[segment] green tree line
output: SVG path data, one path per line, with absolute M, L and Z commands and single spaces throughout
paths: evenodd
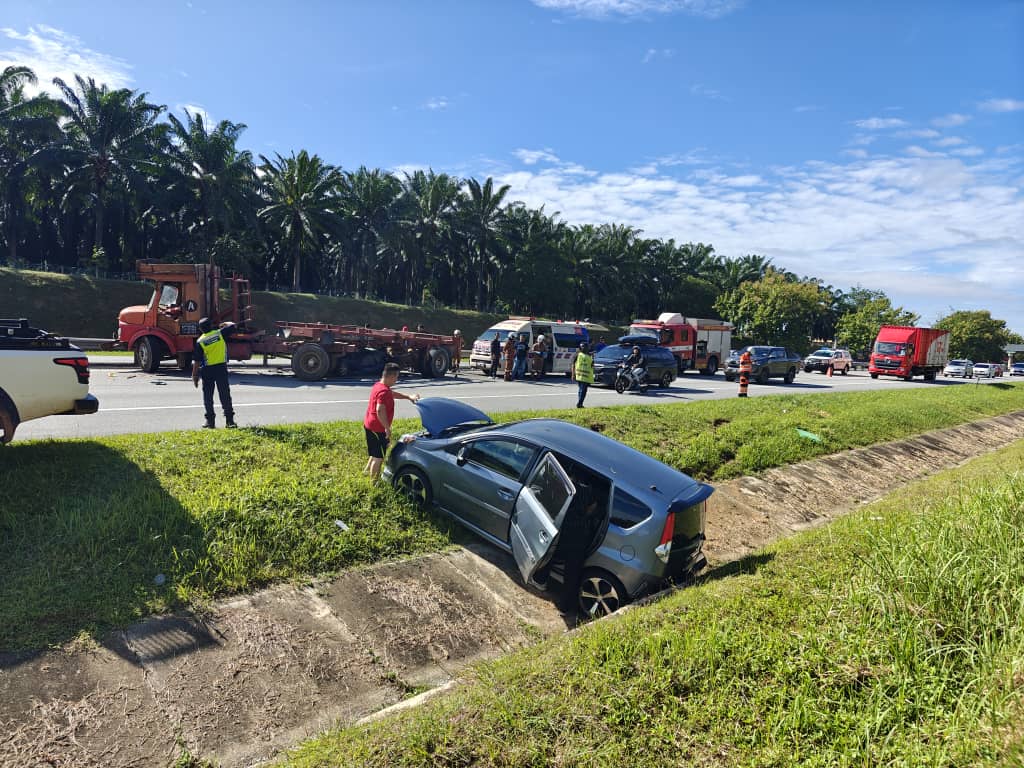
M 352 296 L 404 303 L 623 322 L 669 310 L 696 316 L 721 316 L 738 324 L 738 340 L 807 347 L 812 339 L 834 339 L 844 316 L 889 302 L 883 295 L 857 288 L 847 292 L 778 269 L 764 256 L 724 257 L 709 244 L 644 237 L 641 230 L 618 223 L 574 225 L 554 213 L 511 200 L 509 186 L 427 170 L 401 174 L 363 167 L 348 171 L 304 150 L 269 158 L 238 147 L 246 125 L 225 120 L 211 124 L 200 114 L 174 115 L 140 91 L 112 88 L 77 75 L 71 84 L 55 77 L 56 96 L 26 94 L 38 79 L 28 67 L 8 66 L 0 76 L 0 263 L 131 272 L 137 259 L 216 263 L 248 275 L 256 286 Z

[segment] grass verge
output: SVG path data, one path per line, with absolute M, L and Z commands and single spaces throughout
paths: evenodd
M 372 486 L 359 472 L 366 459 L 362 429 L 356 422 L 206 432 L 198 431 L 66 441 L 16 442 L 0 450 L 0 645 L 0 650 L 36 648 L 123 625 L 149 613 L 290 578 L 302 578 L 394 557 L 439 550 L 450 544 L 452 533 L 444 519 L 416 513 L 386 488 Z M 656 407 L 642 406 L 544 412 L 594 427 L 695 476 L 712 479 L 740 475 L 858 445 L 865 445 L 1024 407 L 1024 386 L 995 385 L 847 394 L 786 396 Z M 796 427 L 821 434 L 821 444 L 798 437 Z M 398 421 L 397 430 L 415 428 L 412 420 Z
M 332 732 L 305 744 L 282 760 L 290 768 L 341 766 L 721 766 L 1018 766 L 1024 759 L 1024 732 L 1020 727 L 1024 687 L 1024 442 L 921 482 L 819 530 L 780 543 L 659 602 L 477 668 L 471 683 L 417 710 L 367 726 Z

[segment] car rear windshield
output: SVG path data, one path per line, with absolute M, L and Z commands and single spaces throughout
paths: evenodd
M 610 361 L 617 362 L 630 356 L 632 349 L 632 345 L 609 345 L 600 350 L 595 356 L 595 361 Z

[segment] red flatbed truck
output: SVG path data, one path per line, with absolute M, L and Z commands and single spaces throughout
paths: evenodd
M 949 330 L 903 326 L 882 326 L 873 346 L 868 369 L 871 378 L 876 379 L 880 375 L 896 376 L 909 382 L 915 376 L 922 375 L 925 380 L 934 380 L 948 362 Z
M 235 326 L 228 337 L 229 360 L 248 360 L 255 356 L 289 358 L 296 377 L 306 381 L 318 381 L 331 374 L 342 375 L 362 370 L 378 372 L 386 362 L 396 362 L 404 368 L 432 378 L 442 377 L 452 368 L 453 356 L 459 353 L 457 342 L 453 336 L 346 325 L 284 321 L 276 321 L 273 333 L 252 328 L 254 313 L 249 280 L 236 274 L 224 279 L 218 266 L 203 264 L 167 264 L 139 261 L 136 268 L 140 278 L 154 283 L 154 293 L 148 305 L 125 307 L 119 314 L 116 346 L 134 351 L 136 364 L 149 374 L 159 369 L 162 360 L 174 360 L 180 370 L 190 367 L 194 342 L 199 334 L 198 321 L 208 316 L 214 324 L 230 322 Z M 221 288 L 230 290 L 230 301 L 225 305 L 221 300 Z

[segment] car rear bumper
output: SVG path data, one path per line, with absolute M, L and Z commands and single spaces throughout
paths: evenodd
M 75 400 L 73 408 L 63 413 L 62 415 L 85 415 L 97 413 L 99 406 L 99 402 L 97 398 L 90 393 L 84 398 Z

